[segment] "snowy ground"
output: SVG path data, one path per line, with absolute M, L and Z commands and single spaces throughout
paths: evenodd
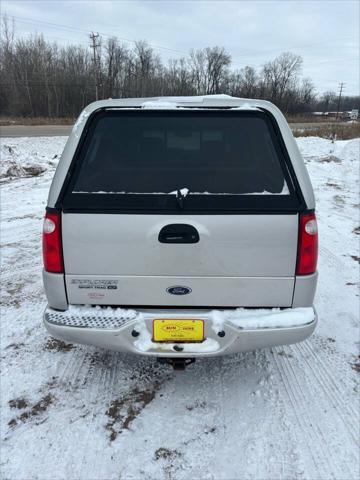
M 49 184 L 66 138 L 6 138 L 1 140 L 2 173 L 2 287 L 1 349 L 2 367 L 2 432 L 1 478 L 12 480 L 35 479 L 160 479 L 290 479 L 359 479 L 359 427 L 358 378 L 360 367 L 358 354 L 359 262 L 359 140 L 331 142 L 314 137 L 298 139 L 315 187 L 320 228 L 320 278 L 316 301 L 320 321 L 315 336 L 300 344 L 197 362 L 183 373 L 176 373 L 154 361 L 95 349 L 91 347 L 66 345 L 50 339 L 40 323 L 45 301 L 41 280 L 41 225 Z M 34 172 L 22 167 L 34 165 L 45 173 L 31 177 Z M 7 172 L 9 167 L 16 177 L 9 179 Z

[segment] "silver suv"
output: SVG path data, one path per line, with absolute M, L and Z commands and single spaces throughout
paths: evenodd
M 44 281 L 48 304 L 43 317 L 46 328 L 56 338 L 122 351 L 154 356 L 180 363 L 201 356 L 219 355 L 302 341 L 313 332 L 317 319 L 313 304 L 317 278 L 317 231 L 314 196 L 308 173 L 286 120 L 278 109 L 269 102 L 221 96 L 107 100 L 91 104 L 80 115 L 67 142 L 52 183 L 47 204 L 43 235 Z

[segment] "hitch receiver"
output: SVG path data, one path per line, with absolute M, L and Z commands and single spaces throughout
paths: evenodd
M 157 359 L 159 363 L 171 365 L 175 371 L 184 371 L 187 366 L 195 362 L 195 358 L 175 358 L 169 357 L 171 358 L 165 358 L 161 357 Z

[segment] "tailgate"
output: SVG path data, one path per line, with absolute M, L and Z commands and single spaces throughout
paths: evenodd
M 290 306 L 292 301 L 297 248 L 298 215 L 202 215 L 181 217 L 164 215 L 67 214 L 63 214 L 62 221 L 64 259 L 67 291 L 70 303 L 93 303 L 117 305 L 259 306 Z M 173 224 L 191 226 L 199 233 L 198 243 L 163 243 L 159 241 L 159 233 L 165 227 Z M 175 290 L 175 294 L 168 290 L 173 286 L 183 286 L 185 291 Z

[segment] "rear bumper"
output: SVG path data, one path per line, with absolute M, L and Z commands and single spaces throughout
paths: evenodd
M 296 343 L 302 341 L 312 334 L 316 326 L 317 316 L 314 308 L 276 309 L 264 309 L 260 310 L 248 309 L 226 310 L 219 311 L 211 310 L 134 310 L 92 307 L 70 306 L 67 311 L 61 312 L 47 307 L 44 313 L 44 324 L 49 333 L 56 338 L 69 342 L 93 345 L 117 351 L 159 357 L 198 357 L 230 354 L 279 345 Z M 154 318 L 180 318 L 203 319 L 205 323 L 205 340 L 201 343 L 186 343 L 176 344 L 152 342 L 152 322 Z M 173 347 L 182 348 L 182 351 L 176 351 Z M 225 332 L 225 336 L 219 336 L 219 332 Z M 134 337 L 134 330 L 138 335 Z

